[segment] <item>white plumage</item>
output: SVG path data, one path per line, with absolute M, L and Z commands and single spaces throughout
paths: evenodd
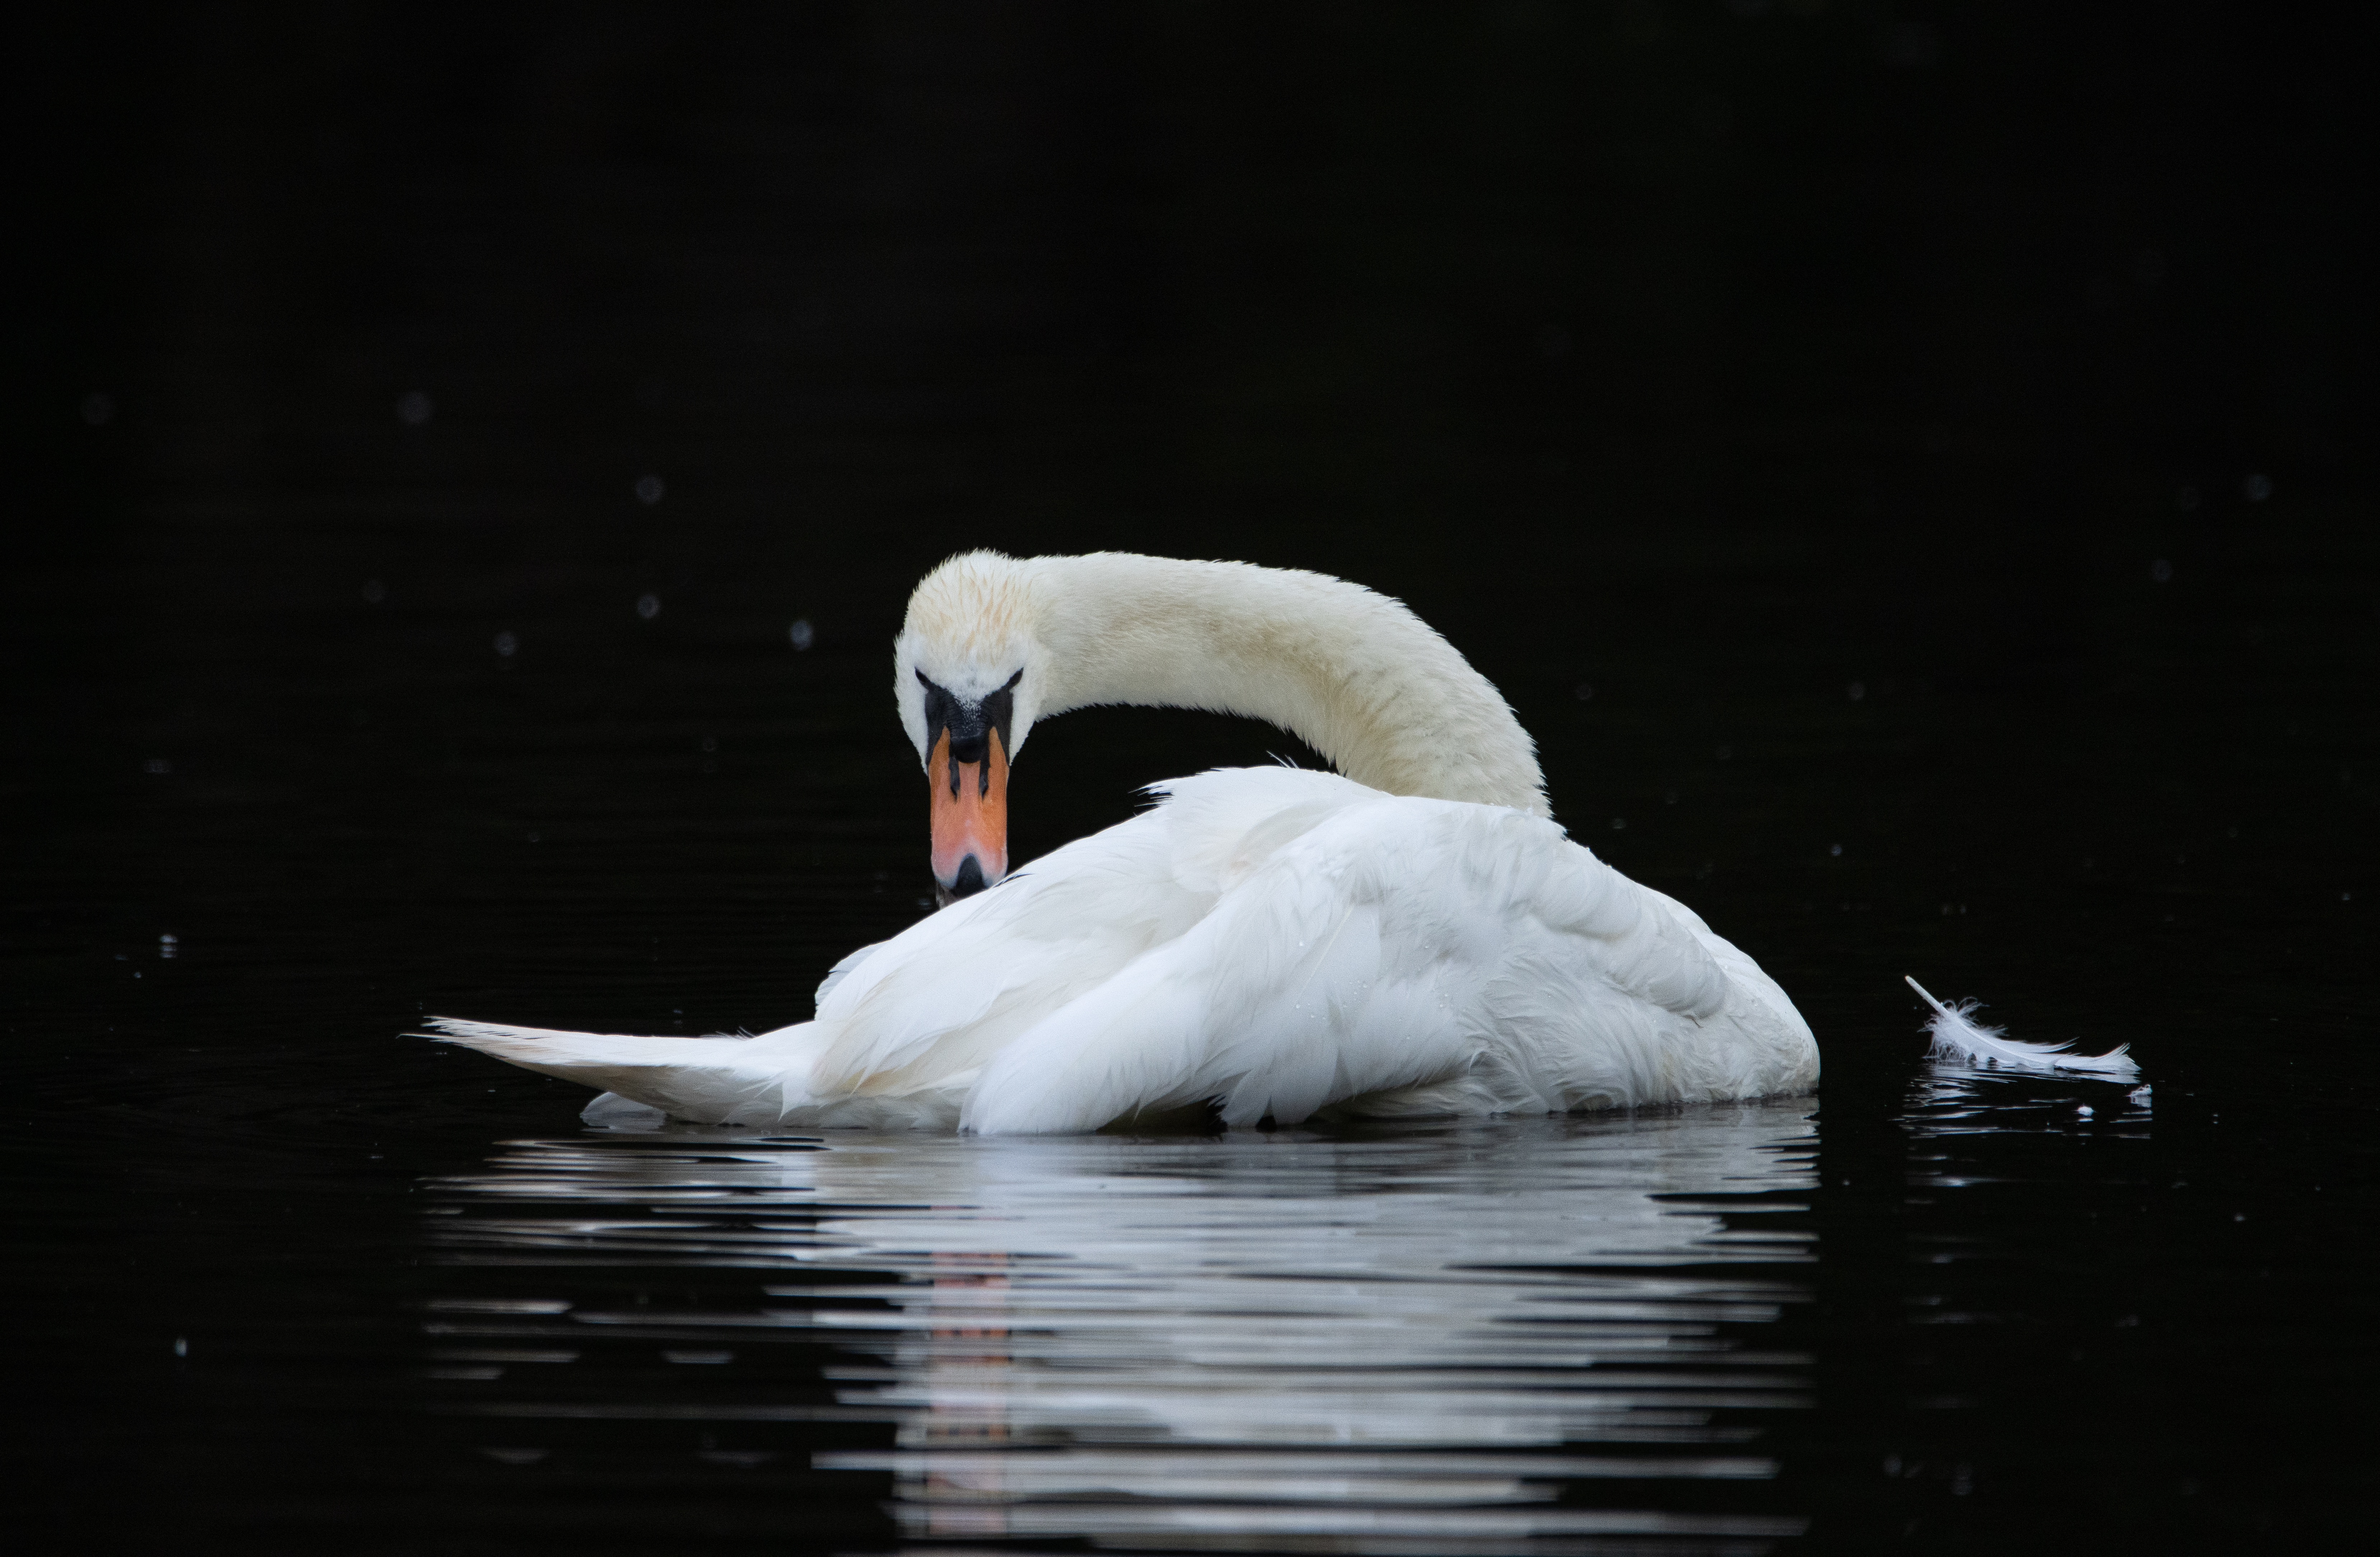
M 932 744 L 916 683 L 975 690 L 1015 685 L 1015 746 L 1034 720 L 1089 702 L 1144 702 L 1247 712 L 1290 727 L 1364 782 L 1293 769 L 1223 770 L 1169 783 L 1148 812 L 1069 845 L 837 965 L 819 989 L 816 1019 L 748 1039 L 590 1036 L 440 1018 L 444 1039 L 697 1120 L 757 1125 L 911 1126 L 1005 1133 L 1077 1132 L 1172 1110 L 1214 1105 L 1233 1126 L 1314 1117 L 1548 1112 L 1807 1092 L 1820 1072 L 1815 1039 L 1779 987 L 1685 906 L 1614 871 L 1547 820 L 1532 745 L 1489 684 L 1400 604 L 1336 580 L 1245 566 L 1110 555 L 1020 561 L 978 553 L 946 565 L 920 585 L 896 651 L 901 711 L 923 758 Z
M 1932 1010 L 1926 1025 L 1933 1040 L 1929 1054 L 1935 1059 L 1958 1061 L 1975 1067 L 2074 1073 L 2125 1081 L 2139 1076 L 2139 1065 L 2128 1057 L 2128 1043 L 2099 1056 L 2073 1055 L 2070 1043 L 2044 1043 L 2007 1039 L 2004 1028 L 1985 1026 L 1972 1020 L 1972 1013 L 1980 1008 L 1980 1002 L 1969 998 L 1951 1007 L 1936 999 L 1911 976 L 1905 979 Z

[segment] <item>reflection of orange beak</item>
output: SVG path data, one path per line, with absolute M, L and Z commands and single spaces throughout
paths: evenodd
M 998 883 L 1006 875 L 1006 796 L 1008 767 L 999 730 L 987 731 L 985 761 L 953 763 L 949 730 L 939 735 L 928 765 L 930 798 L 931 869 L 945 902 Z

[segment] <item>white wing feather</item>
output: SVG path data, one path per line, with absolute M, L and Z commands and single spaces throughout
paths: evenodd
M 2128 1057 L 2128 1043 L 2098 1057 L 2070 1054 L 2070 1043 L 2044 1043 L 2007 1039 L 2002 1028 L 1973 1022 L 1971 1015 L 1981 1004 L 1971 998 L 1950 1007 L 1935 998 L 1911 976 L 1904 979 L 1934 1012 L 1926 1023 L 1933 1040 L 1930 1057 L 1959 1060 L 1979 1068 L 2006 1068 L 2042 1072 L 2069 1072 L 2127 1081 L 2138 1076 L 2140 1067 Z

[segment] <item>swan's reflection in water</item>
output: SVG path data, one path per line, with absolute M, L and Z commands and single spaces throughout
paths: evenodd
M 707 1403 L 650 1385 L 486 1401 L 468 1408 L 513 1419 L 668 1417 L 892 1424 L 891 1448 L 815 1450 L 818 1470 L 891 1473 L 900 1528 L 917 1540 L 1086 1539 L 1099 1546 L 1402 1552 L 1597 1550 L 1655 1537 L 1665 1550 L 1756 1548 L 1803 1527 L 1763 1449 L 1764 1420 L 1807 1405 L 1809 1365 L 1772 1339 L 1780 1312 L 1805 1295 L 1812 1106 L 1806 1100 L 1611 1119 L 1523 1121 L 1336 1136 L 996 1140 L 843 1135 L 806 1143 L 720 1133 L 627 1135 L 515 1144 L 483 1176 L 445 1183 L 432 1235 L 454 1265 L 627 1263 L 774 1267 L 749 1309 L 693 1314 L 587 1305 L 532 1321 L 451 1297 L 431 1316 L 443 1338 L 645 1337 L 675 1347 L 806 1342 L 822 1354 L 825 1391 Z M 853 1496 L 872 1496 L 882 1481 L 853 1476 Z

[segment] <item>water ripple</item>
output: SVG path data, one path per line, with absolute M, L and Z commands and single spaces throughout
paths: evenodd
M 712 1131 L 627 1132 L 508 1144 L 481 1174 L 435 1181 L 423 1232 L 454 1286 L 421 1320 L 444 1409 L 601 1452 L 604 1433 L 703 1423 L 705 1461 L 762 1473 L 772 1452 L 718 1447 L 721 1431 L 796 1433 L 813 1474 L 882 1478 L 898 1536 L 916 1541 L 1077 1540 L 1113 1549 L 1564 1552 L 1654 1542 L 1665 1551 L 1757 1550 L 1806 1526 L 1763 1441 L 1772 1422 L 1812 1403 L 1811 1360 L 1779 1338 L 1779 1319 L 1806 1298 L 1814 1243 L 1803 1222 L 1815 1138 L 1808 1102 L 1360 1133 L 1008 1141 L 860 1134 L 809 1140 Z M 673 1304 L 623 1298 L 619 1272 L 709 1270 L 741 1299 Z M 521 1447 L 499 1462 L 541 1475 L 545 1452 Z

